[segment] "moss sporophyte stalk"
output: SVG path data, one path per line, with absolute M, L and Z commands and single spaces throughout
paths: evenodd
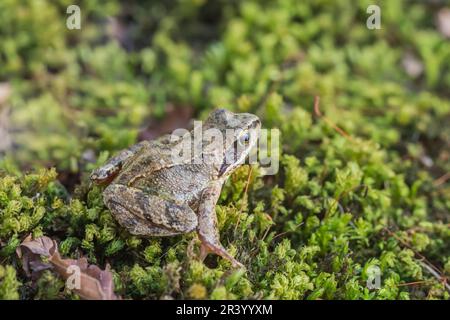
M 67 274 L 59 273 L 56 264 L 78 263 L 83 277 L 95 285 L 101 271 L 106 273 L 110 290 L 95 292 L 105 298 L 136 299 L 449 299 L 450 266 L 450 154 L 449 49 L 445 4 L 407 1 L 378 1 L 381 29 L 367 27 L 369 1 L 338 0 L 331 3 L 296 1 L 179 1 L 132 4 L 114 0 L 100 5 L 79 1 L 81 28 L 67 29 L 66 2 L 30 1 L 0 2 L 0 299 L 81 299 L 84 293 L 67 287 Z M 190 128 L 192 119 L 203 121 L 217 108 L 255 115 L 269 132 L 266 145 L 279 138 L 277 150 L 267 149 L 268 155 L 279 154 L 279 166 L 275 174 L 266 175 L 267 164 L 244 165 L 231 170 L 214 204 L 219 242 L 229 255 L 246 267 L 233 269 L 231 261 L 211 254 L 200 262 L 202 243 L 195 232 L 165 237 L 134 235 L 117 221 L 115 211 L 104 203 L 124 193 L 105 193 L 106 186 L 91 184 L 90 174 L 118 153 L 145 140 L 152 141 L 179 128 Z M 33 275 L 27 259 L 44 268 Z M 96 274 L 84 272 L 91 265 Z M 278 129 L 278 138 L 269 130 Z

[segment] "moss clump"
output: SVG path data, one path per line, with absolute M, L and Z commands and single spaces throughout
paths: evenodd
M 17 279 L 16 275 L 16 271 L 13 267 L 9 265 L 3 266 L 0 265 L 0 299 L 5 300 L 14 300 L 19 299 L 19 294 L 18 290 L 21 284 Z
M 6 105 L 12 106 L 8 121 L 13 144 L 0 161 L 0 298 L 78 299 L 49 271 L 34 284 L 22 271 L 14 250 L 28 234 L 48 236 L 59 241 L 61 254 L 74 258 L 87 255 L 90 264 L 111 265 L 117 293 L 125 298 L 146 299 L 172 298 L 217 299 L 275 298 L 284 299 L 449 299 L 445 284 L 428 271 L 435 267 L 442 276 L 450 277 L 450 187 L 445 175 L 450 169 L 448 146 L 450 142 L 450 103 L 448 98 L 450 51 L 447 40 L 435 28 L 433 17 L 441 8 L 439 4 L 411 3 L 407 1 L 382 1 L 382 30 L 368 30 L 365 24 L 369 2 L 341 0 L 330 3 L 269 2 L 255 1 L 173 2 L 130 5 L 114 0 L 107 6 L 94 2 L 80 2 L 83 18 L 81 31 L 64 29 L 65 1 L 20 2 L 8 1 L 0 4 L 0 55 L 0 81 L 10 83 L 13 92 Z M 239 112 L 251 112 L 260 116 L 265 127 L 281 130 L 281 162 L 278 174 L 265 178 L 255 166 L 249 180 L 247 167 L 237 170 L 225 185 L 217 209 L 222 242 L 247 268 L 247 272 L 233 271 L 228 262 L 211 255 L 204 264 L 196 261 L 198 243 L 194 234 L 168 238 L 135 238 L 119 227 L 103 204 L 100 187 L 89 187 L 88 172 L 106 160 L 110 154 L 149 134 L 141 131 L 151 119 L 169 118 L 172 107 L 192 109 L 196 117 L 203 118 L 217 105 Z M 410 73 L 404 66 L 411 54 L 424 69 L 418 76 Z M 371 290 L 367 285 L 374 267 L 381 271 L 381 288 Z M 312 106 L 315 95 L 321 96 L 321 117 Z M 338 133 L 329 121 L 344 130 Z

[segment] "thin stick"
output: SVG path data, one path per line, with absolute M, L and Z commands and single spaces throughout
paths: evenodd
M 404 283 L 397 284 L 398 287 L 407 286 L 417 285 L 425 283 L 429 283 L 432 281 L 430 280 L 422 280 L 424 281 L 419 281 Z
M 289 233 L 296 231 L 300 226 L 304 224 L 304 222 L 301 222 L 301 223 L 295 226 L 294 230 L 291 230 L 280 233 L 276 235 L 272 238 L 272 241 L 279 237 L 283 236 Z
M 244 195 L 247 195 L 250 182 L 252 175 L 253 167 L 250 165 L 249 164 L 248 175 L 246 185 L 244 191 Z
M 314 100 L 314 111 L 317 117 L 321 118 L 331 127 L 335 130 L 341 135 L 345 138 L 352 142 L 355 142 L 353 138 L 346 132 L 335 124 L 329 119 L 324 115 L 321 112 L 319 106 L 320 101 L 320 97 L 315 95 Z
M 327 210 L 326 214 L 325 212 L 325 217 L 328 217 L 330 211 L 332 207 L 339 203 L 340 199 L 342 198 L 351 192 L 356 190 L 362 187 L 365 188 L 367 188 L 367 186 L 363 184 L 359 184 L 359 185 L 354 186 L 346 190 L 345 190 L 337 196 L 337 197 L 333 199 L 335 201 L 329 207 Z
M 271 224 L 266 230 L 264 233 L 263 238 L 262 236 L 261 241 L 264 241 L 268 234 L 271 228 Z M 272 216 L 271 218 L 269 215 L 270 220 L 273 222 Z
M 434 276 L 438 281 L 443 283 L 447 290 L 450 292 L 450 286 L 447 282 L 447 278 L 441 274 L 443 274 L 443 273 L 440 269 L 435 266 L 424 256 L 418 252 L 413 248 L 406 242 L 400 238 L 391 231 L 385 227 L 384 230 L 387 232 L 398 241 L 405 246 L 411 250 L 419 257 L 424 261 L 419 261 L 419 262 L 422 266 L 424 268 Z
M 432 265 L 431 262 L 428 261 L 427 258 L 418 252 L 413 248 L 406 242 L 391 231 L 385 227 L 384 230 L 386 231 L 393 237 L 402 244 L 411 250 L 418 256 L 425 261 L 431 265 L 437 272 L 442 273 L 440 269 Z
M 253 168 L 251 165 L 249 165 L 248 174 L 246 185 L 244 189 L 243 197 L 248 194 L 248 190 L 252 174 Z M 242 204 L 239 211 L 238 220 L 233 231 L 236 232 L 241 220 L 241 216 L 243 208 L 243 204 Z
M 443 184 L 449 179 L 450 179 L 450 172 L 447 172 L 447 173 L 435 180 L 433 183 L 434 186 L 437 187 Z
M 426 262 L 420 261 L 420 263 L 422 266 L 424 268 L 440 282 L 442 282 L 449 293 L 450 291 L 450 286 L 447 282 L 447 278 L 444 276 L 443 276 L 437 272 L 430 266 L 425 263 Z M 435 268 L 434 265 L 433 267 Z

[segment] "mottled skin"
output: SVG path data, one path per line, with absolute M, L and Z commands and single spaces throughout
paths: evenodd
M 203 125 L 203 131 L 212 128 L 218 129 L 225 136 L 226 129 L 241 129 L 232 136 L 233 142 L 225 144 L 221 151 L 203 152 L 200 157 L 211 161 L 194 162 L 200 155 L 194 155 L 184 162 L 174 161 L 171 153 L 176 142 L 170 142 L 170 136 L 166 135 L 154 141 L 143 141 L 121 152 L 91 174 L 91 179 L 98 184 L 109 184 L 103 192 L 104 202 L 118 222 L 133 234 L 148 236 L 169 236 L 191 232 L 196 230 L 201 241 L 200 260 L 204 259 L 208 253 L 215 253 L 232 262 L 234 267 L 243 266 L 227 252 L 220 243 L 215 208 L 223 183 L 234 170 L 241 165 L 257 141 L 254 135 L 249 136 L 248 131 L 259 132 L 260 124 L 258 117 L 247 113 L 236 114 L 226 110 L 220 109 L 211 113 Z M 226 156 L 234 155 L 233 161 L 225 161 Z M 241 147 L 237 149 L 237 143 L 241 143 Z

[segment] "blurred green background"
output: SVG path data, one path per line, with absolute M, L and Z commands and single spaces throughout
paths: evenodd
M 126 1 L 4 0 L 0 4 L 0 246 L 0 296 L 14 298 L 73 298 L 50 273 L 37 287 L 22 274 L 14 250 L 26 234 L 45 234 L 63 242 L 63 253 L 74 257 L 87 254 L 91 263 L 112 264 L 119 293 L 128 298 L 160 298 L 168 295 L 175 298 L 209 298 L 350 299 L 449 298 L 443 279 L 450 274 L 450 176 L 450 4 L 446 1 L 364 1 L 230 0 Z M 281 129 L 283 167 L 275 177 L 260 177 L 256 168 L 246 193 L 247 168 L 236 173 L 224 188 L 218 210 L 222 238 L 249 270 L 246 274 L 228 274 L 229 265 L 222 261 L 213 272 L 197 262 L 186 262 L 189 238 L 138 240 L 117 227 L 102 204 L 100 190 L 89 191 L 87 178 L 90 171 L 114 153 L 143 139 L 151 139 L 176 128 L 189 126 L 191 118 L 203 118 L 218 105 L 239 112 L 253 112 L 262 118 L 264 127 Z M 383 288 L 371 291 L 365 287 L 366 271 L 372 264 L 382 267 Z M 366 25 L 368 5 L 377 4 L 381 9 L 381 30 L 369 30 Z M 73 3 L 81 8 L 81 30 L 68 30 L 66 8 Z M 314 96 L 321 96 L 321 110 L 327 119 L 350 135 L 343 136 L 313 110 Z M 56 174 L 38 170 L 55 166 Z M 218 260 L 214 256 L 208 263 L 211 268 Z M 431 267 L 440 277 L 426 272 Z

